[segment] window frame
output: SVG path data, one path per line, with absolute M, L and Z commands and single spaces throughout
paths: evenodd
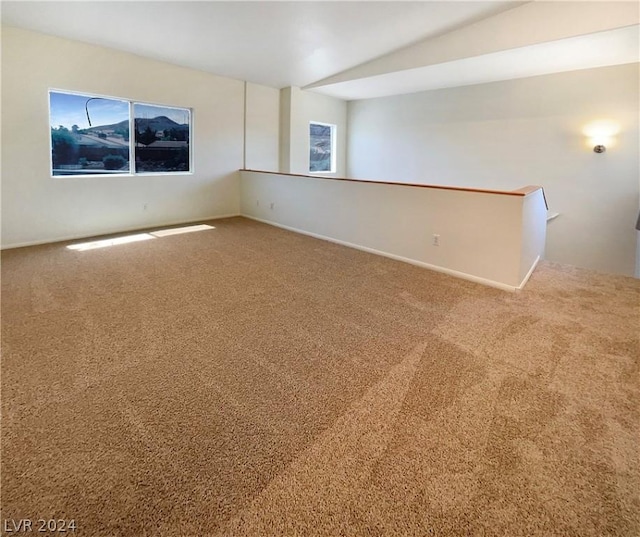
M 337 173 L 337 145 L 336 141 L 337 135 L 337 125 L 319 121 L 309 121 L 308 138 L 308 174 L 333 174 Z M 330 127 L 331 151 L 330 170 L 311 170 L 311 125 L 317 125 L 325 127 Z
M 65 178 L 105 178 L 109 177 L 122 178 L 129 178 L 138 176 L 191 175 L 195 174 L 194 165 L 194 145 L 193 141 L 194 121 L 194 113 L 193 108 L 131 99 L 86 92 L 54 88 L 49 88 L 47 92 L 48 103 L 49 143 L 49 177 L 54 179 Z M 89 99 L 93 98 L 125 102 L 128 106 L 129 138 L 129 170 L 121 173 L 100 171 L 93 173 L 82 173 L 54 174 L 53 159 L 53 142 L 51 134 L 52 125 L 51 120 L 51 93 L 56 93 L 80 96 Z M 163 108 L 187 111 L 189 123 L 188 145 L 189 159 L 189 170 L 183 171 L 143 171 L 137 172 L 135 168 L 136 150 L 134 104 Z

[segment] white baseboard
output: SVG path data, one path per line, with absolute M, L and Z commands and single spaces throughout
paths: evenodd
M 522 290 L 528 281 L 530 277 L 535 269 L 538 263 L 541 258 L 540 256 L 537 256 L 528 272 L 525 276 L 520 284 L 516 289 L 518 291 Z
M 241 216 L 238 212 L 233 214 L 211 216 L 195 219 L 183 220 L 179 220 L 147 225 L 143 227 L 138 226 L 134 227 L 88 234 L 83 234 L 61 237 L 4 245 L 0 246 L 0 250 L 5 250 L 17 248 L 62 242 L 84 239 L 92 237 L 105 236 L 144 230 L 159 227 L 193 223 Z
M 446 274 L 477 283 L 507 291 L 514 292 L 520 290 L 532 272 L 535 267 L 535 264 L 523 281 L 519 286 L 515 286 L 496 281 L 483 278 L 443 267 L 404 257 L 334 238 L 307 231 L 244 214 L 240 216 L 287 230 L 345 246 L 407 263 L 438 272 Z

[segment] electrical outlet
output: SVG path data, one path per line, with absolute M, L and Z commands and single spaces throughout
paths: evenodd
M 432 242 L 433 246 L 439 246 L 440 244 L 440 236 L 439 234 L 435 234 L 434 233 Z

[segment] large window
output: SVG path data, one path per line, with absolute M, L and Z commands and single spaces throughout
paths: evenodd
M 191 111 L 187 109 L 136 102 L 113 98 L 56 91 L 49 91 L 52 176 L 78 175 L 152 173 L 182 173 L 191 171 Z M 133 129 L 134 137 L 129 135 Z
M 309 158 L 309 172 L 336 172 L 335 159 L 335 132 L 336 126 L 334 125 L 315 122 L 311 122 L 309 130 L 310 155 Z

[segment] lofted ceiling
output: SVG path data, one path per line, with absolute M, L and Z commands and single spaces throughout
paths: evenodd
M 522 11 L 536 2 L 492 1 L 291 1 L 66 1 L 24 2 L 1 1 L 2 20 L 5 24 L 112 48 L 167 62 L 276 88 L 296 86 L 347 99 L 355 99 L 471 84 L 540 74 L 638 61 L 638 21 L 633 10 L 602 27 L 592 26 L 570 32 L 551 34 L 541 27 L 559 25 L 545 16 L 540 17 L 541 29 L 530 29 L 534 38 L 527 42 L 520 40 L 518 18 L 536 23 L 535 17 Z M 492 48 L 484 44 L 494 41 L 496 32 L 508 37 Z M 581 2 L 586 5 L 607 2 Z

